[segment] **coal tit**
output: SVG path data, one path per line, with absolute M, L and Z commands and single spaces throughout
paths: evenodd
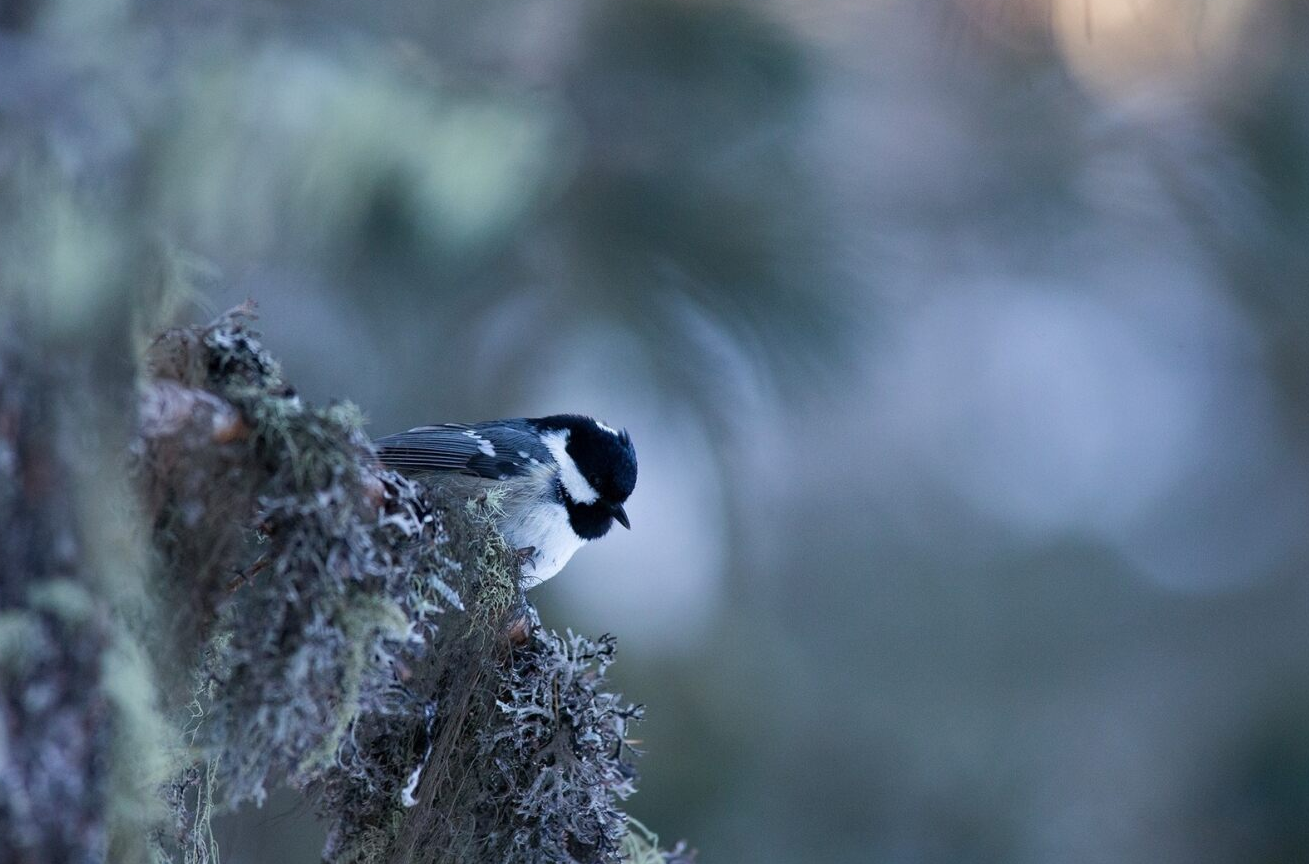
M 503 515 L 497 524 L 504 537 L 525 558 L 524 587 L 532 587 L 555 575 L 581 546 L 606 534 L 614 521 L 631 529 L 623 504 L 633 491 L 637 474 L 636 455 L 629 435 L 586 416 L 566 414 L 535 418 L 519 418 L 471 424 L 445 424 L 420 427 L 378 439 L 373 443 L 383 464 L 416 479 L 438 485 L 451 494 L 469 497 L 496 486 L 503 491 Z

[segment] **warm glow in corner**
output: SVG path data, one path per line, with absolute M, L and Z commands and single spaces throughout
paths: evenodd
M 1250 0 L 1053 0 L 1051 23 L 1057 43 L 1071 72 L 1092 92 L 1110 99 L 1132 96 L 1144 89 L 1182 84 L 1219 66 L 1232 57 L 1253 4 Z

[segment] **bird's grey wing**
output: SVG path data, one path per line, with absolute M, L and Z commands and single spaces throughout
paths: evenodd
M 540 442 L 532 427 L 524 420 L 503 420 L 472 425 L 446 424 L 420 427 L 378 439 L 374 443 L 382 463 L 403 473 L 456 472 L 492 479 L 504 479 L 521 474 L 550 459 L 549 452 Z

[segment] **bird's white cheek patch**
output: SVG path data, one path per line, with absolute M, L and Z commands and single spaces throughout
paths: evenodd
M 593 504 L 600 496 L 582 474 L 566 449 L 568 438 L 568 430 L 557 430 L 542 435 L 542 440 L 550 451 L 559 467 L 561 480 L 569 496 L 576 502 L 582 504 Z

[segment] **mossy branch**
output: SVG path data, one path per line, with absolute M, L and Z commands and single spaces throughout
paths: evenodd
M 627 727 L 641 712 L 602 688 L 614 641 L 544 632 L 523 595 L 517 557 L 495 530 L 496 494 L 470 501 L 444 501 L 379 465 L 360 427 L 359 412 L 347 403 L 316 408 L 301 401 L 249 329 L 250 309 L 238 308 L 207 327 L 168 331 L 151 346 L 142 391 L 137 464 L 158 557 L 157 580 L 173 625 L 164 629 L 174 657 L 193 658 L 178 670 L 197 684 L 173 689 L 193 705 L 192 761 L 170 787 L 176 830 L 157 837 L 160 850 L 202 864 L 212 853 L 205 822 L 213 807 L 261 800 L 270 784 L 285 782 L 306 792 L 329 825 L 328 862 L 617 862 L 630 856 L 634 841 L 619 803 L 634 791 L 633 753 L 626 743 Z M 511 619 L 529 621 L 524 644 L 512 646 L 506 635 Z
M 98 428 L 115 399 L 55 361 L 56 350 L 0 321 L 0 754 L 0 861 L 212 864 L 219 857 L 209 820 L 284 783 L 302 791 L 328 826 L 328 864 L 415 862 L 595 862 L 688 860 L 681 848 L 665 853 L 620 810 L 636 779 L 626 731 L 641 711 L 604 688 L 615 642 L 544 631 L 522 592 L 519 559 L 495 530 L 498 497 L 444 501 L 378 464 L 353 405 L 316 407 L 301 401 L 249 328 L 251 310 L 242 306 L 207 326 L 167 331 L 151 344 L 136 392 L 135 422 L 83 450 L 85 430 Z

